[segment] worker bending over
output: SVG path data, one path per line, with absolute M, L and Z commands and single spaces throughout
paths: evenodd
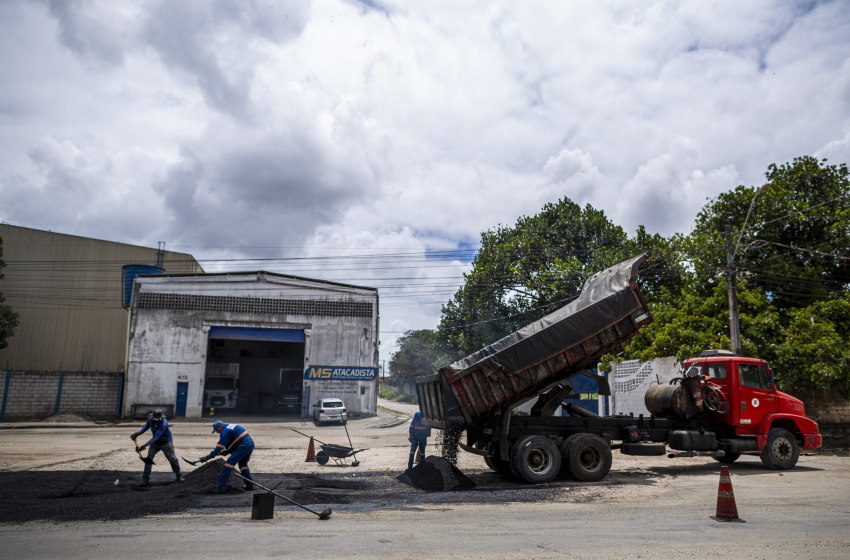
M 148 486 L 154 457 L 161 450 L 169 462 L 178 482 L 183 482 L 184 480 L 181 474 L 179 462 L 174 452 L 173 439 L 167 420 L 161 409 L 155 409 L 149 415 L 144 427 L 129 437 L 135 442 L 138 436 L 150 429 L 152 434 L 151 439 L 142 445 L 137 447 L 139 454 L 149 447 L 147 457 L 150 461 L 145 461 L 142 486 Z
M 216 421 L 213 425 L 213 433 L 220 434 L 219 442 L 210 454 L 199 459 L 203 462 L 207 461 L 218 455 L 231 455 L 227 458 L 218 483 L 215 493 L 224 493 L 226 489 L 233 467 L 238 465 L 242 476 L 249 480 L 245 482 L 245 491 L 254 489 L 253 480 L 248 465 L 249 460 L 254 449 L 254 442 L 244 427 L 237 424 L 226 424 L 221 421 Z

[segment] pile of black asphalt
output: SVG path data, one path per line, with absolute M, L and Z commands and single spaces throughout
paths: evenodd
M 173 513 L 201 507 L 250 507 L 253 491 L 243 491 L 243 480 L 231 475 L 225 496 L 213 493 L 225 463 L 223 459 L 217 459 L 189 472 L 184 472 L 185 482 L 177 483 L 172 473 L 154 472 L 149 486 L 141 486 L 141 472 L 99 470 L 79 471 L 38 471 L 0 472 L 0 523 L 15 523 L 39 520 L 65 521 L 108 520 L 125 520 L 151 515 Z M 355 481 L 336 481 L 301 475 L 255 474 L 257 480 L 272 480 L 279 485 L 276 491 L 301 503 L 345 503 L 349 501 L 347 494 L 363 485 Z
M 400 482 L 428 492 L 448 492 L 472 489 L 477 485 L 456 467 L 444 458 L 432 455 L 425 458 L 417 465 L 401 474 L 397 478 Z

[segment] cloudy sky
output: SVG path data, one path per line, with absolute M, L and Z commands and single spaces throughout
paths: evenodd
M 4 0 L 0 5 L 0 219 L 6 223 L 96 238 L 193 253 L 208 271 L 259 269 L 380 287 L 383 359 L 388 359 L 395 339 L 406 329 L 435 327 L 441 304 L 451 297 L 483 230 L 513 221 L 563 197 L 599 208 L 631 234 L 640 223 L 663 235 L 689 231 L 693 217 L 708 198 L 740 184 L 761 185 L 767 166 L 803 155 L 826 157 L 833 163 L 850 162 L 850 12 L 845 1 L 574 1 L 228 0 Z

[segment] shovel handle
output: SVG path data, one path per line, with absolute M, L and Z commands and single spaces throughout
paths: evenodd
M 254 485 L 267 492 L 283 499 L 288 502 L 316 515 L 321 519 L 326 519 L 329 517 L 329 513 L 323 518 L 321 514 L 277 493 L 272 490 L 261 485 L 256 482 L 245 477 L 240 474 L 233 471 L 232 473 L 247 482 Z

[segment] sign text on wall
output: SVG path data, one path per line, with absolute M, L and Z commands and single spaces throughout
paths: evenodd
M 311 366 L 304 371 L 304 380 L 335 380 L 358 381 L 371 381 L 377 378 L 379 368 L 361 367 L 331 366 Z

